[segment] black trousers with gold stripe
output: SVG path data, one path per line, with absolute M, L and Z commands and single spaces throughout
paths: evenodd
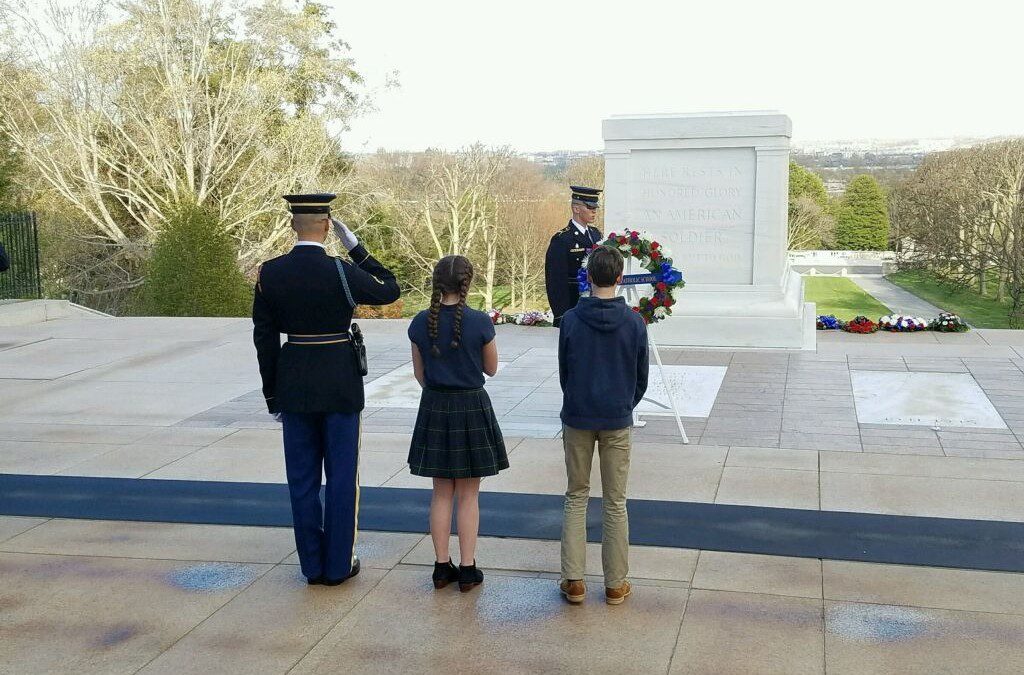
M 282 413 L 287 478 L 290 494 L 297 551 L 303 575 L 310 579 L 322 577 L 328 580 L 344 579 L 351 572 L 358 527 L 358 464 L 360 429 L 360 415 L 356 413 Z M 325 501 L 321 506 L 320 491 L 322 474 L 326 476 Z

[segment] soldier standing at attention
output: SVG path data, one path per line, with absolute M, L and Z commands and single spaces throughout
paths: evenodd
M 570 185 L 572 217 L 567 226 L 553 235 L 546 253 L 545 266 L 545 279 L 547 296 L 554 318 L 554 325 L 559 327 L 563 313 L 576 306 L 580 296 L 578 286 L 577 274 L 587 253 L 603 239 L 601 231 L 591 225 L 596 219 L 599 202 L 600 189 Z
M 359 573 L 360 566 L 354 552 L 358 525 L 360 413 L 364 406 L 363 377 L 349 330 L 355 304 L 384 305 L 399 299 L 400 291 L 394 275 L 371 256 L 342 222 L 329 216 L 333 194 L 286 195 L 298 240 L 291 252 L 263 263 L 258 274 L 253 307 L 254 339 L 268 411 L 282 422 L 285 459 L 297 549 L 302 572 L 310 584 L 336 585 Z M 323 244 L 332 228 L 349 253 L 351 263 L 328 255 Z M 320 502 L 321 474 L 326 473 L 325 507 Z M 282 347 L 280 334 L 287 334 L 287 341 Z

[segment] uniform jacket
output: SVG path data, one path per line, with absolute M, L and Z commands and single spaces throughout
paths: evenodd
M 364 408 L 363 380 L 357 368 L 351 343 L 346 341 L 333 344 L 281 344 L 281 334 L 310 336 L 345 333 L 349 330 L 354 309 L 346 299 L 334 258 L 319 246 L 303 245 L 262 265 L 256 285 L 253 308 L 254 336 L 265 398 L 270 412 L 333 412 L 354 413 Z M 358 304 L 384 305 L 399 299 L 400 291 L 394 275 L 369 254 L 360 243 L 350 253 L 353 262 L 342 261 L 354 301 Z
M 587 226 L 587 233 L 583 235 L 570 219 L 567 226 L 553 235 L 548 246 L 545 262 L 545 282 L 548 300 L 557 325 L 565 312 L 574 307 L 579 299 L 578 283 L 576 276 L 588 251 L 604 239 L 599 229 L 592 226 Z

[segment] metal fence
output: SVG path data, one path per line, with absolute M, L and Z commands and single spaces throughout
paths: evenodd
M 5 272 L 0 272 L 0 299 L 33 299 L 42 297 L 42 289 L 40 269 L 40 259 L 37 222 L 34 213 L 0 214 L 0 243 L 5 249 L 10 260 L 10 268 Z

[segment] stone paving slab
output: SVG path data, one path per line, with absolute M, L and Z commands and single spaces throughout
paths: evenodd
M 670 670 L 670 674 L 691 673 L 824 673 L 824 649 L 821 601 L 813 599 L 702 590 L 692 590 L 689 597 Z
M 825 655 L 827 672 L 836 674 L 891 673 L 963 673 L 1012 674 L 1024 671 L 1024 651 L 1018 648 L 1024 639 L 1024 616 L 911 608 L 889 605 L 868 605 L 827 601 L 825 605 L 826 618 Z
M 5 582 L 0 589 L 0 602 L 4 607 L 4 637 L 0 642 L 0 671 L 11 673 L 133 673 L 166 650 L 272 567 L 268 565 L 230 565 L 105 557 L 60 556 L 0 553 L 0 569 Z
M 500 539 L 480 540 L 485 584 L 469 594 L 431 588 L 429 537 L 373 533 L 360 553 L 367 563 L 361 575 L 337 588 L 307 587 L 294 563 L 223 562 L 221 548 L 188 548 L 194 540 L 237 542 L 236 529 L 249 529 L 249 539 L 275 541 L 283 529 L 180 525 L 174 535 L 159 529 L 139 531 L 134 523 L 103 523 L 104 531 L 126 533 L 135 543 L 96 557 L 80 547 L 83 534 L 101 540 L 90 521 L 57 521 L 68 540 L 63 553 L 0 551 L 0 605 L 5 608 L 5 637 L 0 643 L 0 671 L 24 673 L 75 672 L 335 672 L 344 663 L 345 672 L 435 672 L 451 670 L 450 641 L 433 639 L 439 626 L 458 626 L 468 645 L 461 654 L 476 672 L 652 672 L 761 673 L 823 672 L 876 673 L 905 672 L 1019 672 L 1024 662 L 1019 646 L 1024 636 L 1024 575 L 701 551 L 632 548 L 634 572 L 655 578 L 637 578 L 632 598 L 613 608 L 602 602 L 600 579 L 589 575 L 590 591 L 583 606 L 569 606 L 559 598 L 551 569 L 557 565 L 556 543 Z M 186 548 L 192 559 L 153 559 L 170 538 Z
M 459 659 L 478 673 L 508 673 L 510 663 L 514 672 L 576 672 L 615 673 L 665 670 L 672 654 L 688 590 L 664 587 L 652 592 L 639 592 L 621 607 L 610 607 L 593 599 L 583 607 L 572 607 L 558 601 L 554 580 L 493 575 L 485 584 L 485 589 L 467 598 L 456 591 L 435 594 L 426 573 L 410 570 L 394 570 L 294 668 L 293 673 L 335 672 L 341 662 L 354 673 L 434 673 L 452 668 L 451 642 L 437 639 L 437 626 L 459 626 Z M 629 640 L 621 639 L 621 628 L 630 625 Z M 466 621 L 467 601 L 473 609 L 473 621 Z
M 913 476 L 892 463 L 893 479 L 914 479 L 921 505 L 903 499 L 898 512 L 929 515 L 945 500 L 945 510 L 956 514 L 969 506 L 948 496 L 966 494 L 977 474 L 964 460 L 989 460 L 994 473 L 1000 460 L 1024 460 L 1024 357 L 1024 331 L 977 331 L 962 335 L 858 336 L 821 334 L 817 354 L 711 349 L 664 349 L 664 362 L 672 367 L 726 370 L 705 416 L 687 416 L 683 421 L 692 445 L 682 446 L 673 419 L 647 416 L 645 426 L 634 429 L 636 466 L 630 484 L 635 496 L 659 499 L 809 507 L 815 498 L 812 481 L 794 471 L 811 471 L 819 453 L 902 457 L 926 469 Z M 0 471 L 271 482 L 283 481 L 279 426 L 264 412 L 262 395 L 256 388 L 248 320 L 130 320 L 63 320 L 19 329 L 16 338 L 33 344 L 4 352 L 3 362 L 44 370 L 66 359 L 94 358 L 87 349 L 47 352 L 62 345 L 96 344 L 98 365 L 46 381 L 12 378 L 0 367 Z M 512 470 L 484 483 L 484 490 L 560 494 L 564 488 L 554 330 L 504 326 L 497 329 L 503 368 L 488 386 L 511 450 L 522 436 L 546 440 L 547 444 L 513 451 Z M 859 421 L 852 373 L 959 378 L 973 382 L 1006 427 L 879 425 Z M 409 475 L 404 464 L 416 408 L 375 406 L 364 411 L 364 485 L 424 487 L 425 482 Z M 404 322 L 363 322 L 370 346 L 371 381 L 409 366 Z M 823 503 L 860 505 L 872 512 L 888 512 L 890 496 L 869 490 L 880 476 L 862 478 L 861 494 L 852 503 L 847 478 L 825 476 L 818 497 Z M 976 497 L 977 506 L 962 513 L 1006 515 L 1008 498 L 1003 487 Z M 742 448 L 756 448 L 759 466 L 744 465 Z M 717 464 L 707 465 L 702 448 L 719 448 Z M 652 443 L 672 448 L 653 455 L 643 447 Z M 874 468 L 843 472 L 868 476 Z M 594 472 L 594 494 L 600 494 L 599 475 Z M 738 450 L 726 468 L 729 448 Z M 644 465 L 645 453 L 658 460 Z M 141 353 L 131 343 L 149 345 Z

